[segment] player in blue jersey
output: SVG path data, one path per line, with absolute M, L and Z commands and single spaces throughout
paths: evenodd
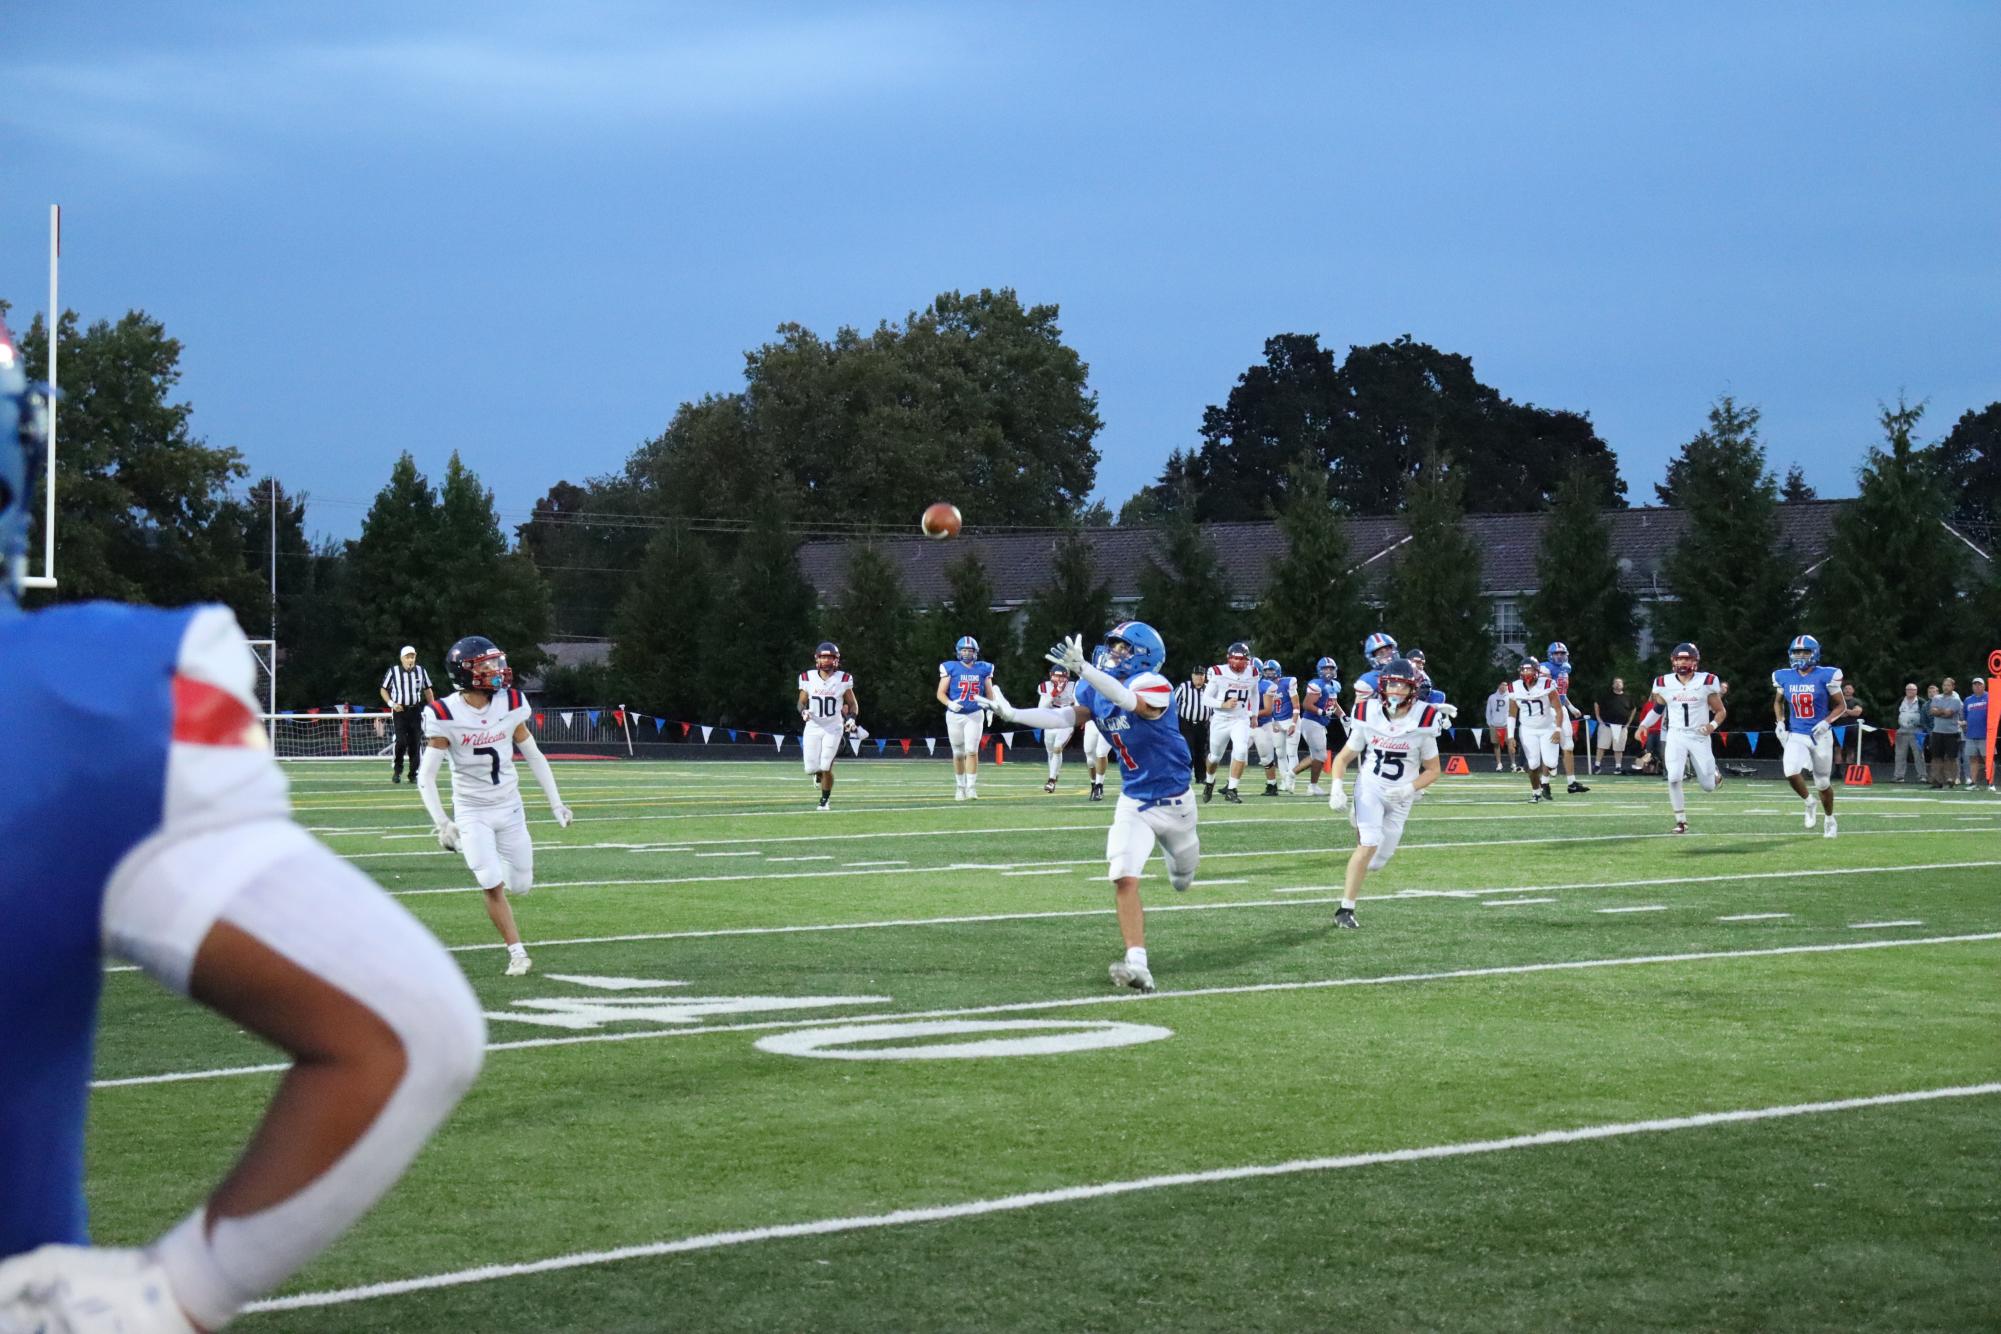
M 1367 636 L 1363 643 L 1364 660 L 1368 667 L 1354 682 L 1354 691 L 1357 702 L 1373 695 L 1376 691 L 1380 670 L 1398 657 L 1398 645 L 1396 640 L 1385 632 L 1378 631 Z
M 1005 721 L 1047 730 L 1096 721 L 1122 770 L 1122 788 L 1107 842 L 1107 856 L 1125 955 L 1109 969 L 1113 984 L 1148 992 L 1155 990 L 1144 940 L 1143 910 L 1139 893 L 1139 876 L 1157 842 L 1165 854 L 1170 884 L 1179 892 L 1192 886 L 1199 862 L 1196 810 L 1190 789 L 1191 753 L 1174 716 L 1172 687 L 1163 674 L 1167 650 L 1159 635 L 1147 624 L 1130 620 L 1114 627 L 1105 638 L 1109 651 L 1104 668 L 1087 659 L 1080 636 L 1074 635 L 1046 655 L 1076 680 L 1076 705 L 1068 709 L 1017 709 L 996 693 L 987 706 Z
M 1850 712 L 1842 688 L 1843 675 L 1840 669 L 1820 664 L 1820 645 L 1814 636 L 1803 634 L 1792 639 L 1788 652 L 1790 666 L 1773 673 L 1775 719 L 1783 747 L 1782 771 L 1804 803 L 1804 824 L 1807 831 L 1815 828 L 1817 803 L 1805 776 L 1810 771 L 1824 817 L 1823 836 L 1831 839 L 1837 836 L 1832 779 L 1834 726 Z
M 1330 730 L 1336 719 L 1347 717 L 1339 702 L 1341 687 L 1336 659 L 1324 655 L 1315 663 L 1316 676 L 1306 683 L 1302 692 L 1300 732 L 1306 746 L 1306 756 L 1294 770 L 1310 769 L 1308 794 L 1316 796 L 1325 795 L 1318 782 L 1328 763 L 1328 745 Z
M 1544 666 L 1555 687 L 1556 718 L 1562 768 L 1567 780 L 1567 792 L 1573 794 L 1589 792 L 1589 787 L 1577 780 L 1575 769 L 1576 733 L 1583 714 L 1570 698 L 1572 671 L 1570 652 L 1566 643 L 1553 641 L 1547 646 Z
M 391 1186 L 477 1074 L 485 1035 L 478 1003 L 451 958 L 407 912 L 290 820 L 287 783 L 266 748 L 256 714 L 254 657 L 227 608 L 165 610 L 82 602 L 26 614 L 18 604 L 45 409 L 3 324 L 0 328 L 0 680 L 8 743 L 0 757 L 0 1209 L 0 1330 L 189 1331 L 220 1326 L 321 1252 Z M 144 1250 L 88 1246 L 82 1154 L 98 998 L 109 953 L 295 1057 L 229 1175 L 177 1225 Z
M 940 663 L 936 698 L 946 709 L 947 732 L 955 771 L 955 800 L 977 799 L 978 758 L 986 714 L 980 701 L 992 698 L 994 667 L 979 658 L 980 646 L 972 636 L 963 636 L 956 641 L 954 657 Z
M 1298 682 L 1294 677 L 1286 675 L 1279 661 L 1267 659 L 1264 665 L 1264 681 L 1269 688 L 1266 696 L 1269 706 L 1265 721 L 1274 755 L 1274 766 L 1268 766 L 1266 796 L 1296 791 L 1295 775 L 1298 765 L 1300 703 Z

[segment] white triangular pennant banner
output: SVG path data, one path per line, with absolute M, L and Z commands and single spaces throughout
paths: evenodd
M 925 743 L 928 755 L 935 755 L 936 739 L 927 737 Z
M 1475 742 L 1476 749 L 1482 745 L 1483 729 L 1478 728 L 1471 729 L 1473 738 Z
M 1003 740 L 1007 749 L 1011 750 L 1015 748 L 1015 732 L 1010 731 L 1003 734 Z
M 861 752 L 861 740 L 859 736 L 854 735 L 850 735 L 848 739 L 853 754 L 859 756 Z
M 714 729 L 711 725 L 702 725 L 700 729 L 704 743 L 708 743 Z
M 560 714 L 561 720 L 566 727 L 572 725 L 573 713 L 566 711 Z
M 775 749 L 782 750 L 785 738 L 783 734 L 777 734 L 773 737 Z M 803 737 L 802 739 L 802 747 L 803 745 Z

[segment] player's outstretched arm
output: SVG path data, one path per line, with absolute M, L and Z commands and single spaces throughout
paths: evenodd
M 513 739 L 541 789 L 560 827 L 569 827 L 574 815 L 561 799 L 552 769 L 532 733 L 524 723 L 518 726 Z
M 438 773 L 449 745 L 442 737 L 433 737 L 427 742 L 419 765 L 417 781 L 420 798 L 431 820 L 441 846 L 448 850 L 456 850 L 458 843 L 458 832 L 455 824 L 445 813 L 439 793 Z

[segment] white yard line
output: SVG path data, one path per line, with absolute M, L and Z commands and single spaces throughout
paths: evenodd
M 1616 914 L 1650 912 L 1664 911 L 1668 910 L 1668 905 L 1660 904 L 1602 908 L 1593 911 L 1602 914 Z
M 710 1233 L 596 1251 L 575 1252 L 524 1262 L 500 1263 L 340 1289 L 311 1292 L 253 1302 L 244 1309 L 251 1312 L 311 1309 L 398 1295 L 649 1258 L 803 1237 L 812 1237 L 955 1220 L 1173 1188 L 1486 1155 L 1503 1152 L 1950 1099 L 1989 1096 L 2001 1091 L 1999 1082 L 1609 1123 L 1489 1139 L 1132 1178 L 865 1215 L 829 1218 Z
M 1002 878 L 1037 877 L 1066 874 L 1065 868 L 1056 867 L 1041 869 L 1000 871 Z
M 1769 920 L 1790 918 L 1793 914 L 1782 912 L 1767 912 L 1721 916 L 1715 919 L 1720 922 L 1731 922 Z
M 1908 927 L 1915 927 L 1924 925 L 1923 921 L 1916 919 L 1876 921 L 1850 923 L 1848 928 L 1857 930 Z
M 489 1052 L 784 1029 L 796 1029 L 865 1022 L 876 1023 L 1161 1002 L 1167 1001 L 1500 977 L 1664 964 L 1735 960 L 1998 941 L 2001 931 L 1950 936 L 1864 941 L 1508 965 L 1417 973 L 1224 986 L 1139 993 L 1130 992 L 887 1014 L 871 1014 L 864 1020 L 852 1015 L 590 1034 L 522 1039 L 487 1044 Z M 260 1065 L 98 1080 L 92 1081 L 92 1089 L 145 1086 L 271 1072 L 284 1066 Z
M 1556 903 L 1556 898 L 1531 898 L 1504 900 L 1488 900 L 1481 903 L 1482 907 L 1512 907 L 1530 905 Z

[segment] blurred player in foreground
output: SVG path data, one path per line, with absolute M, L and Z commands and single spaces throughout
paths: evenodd
M 326 1248 L 388 1191 L 477 1075 L 485 1031 L 477 1001 L 449 955 L 406 911 L 290 820 L 287 785 L 257 726 L 252 652 L 227 608 L 165 610 L 101 603 L 73 603 L 30 614 L 19 609 L 33 479 L 47 419 L 3 324 L 0 328 L 0 689 L 9 743 L 0 762 L 0 843 L 8 855 L 0 901 L 0 1332 L 96 1330 L 149 1334 L 219 1328 Z M 141 1250 L 88 1246 L 82 1154 L 97 1005 L 108 953 L 288 1052 L 293 1058 L 241 1156 L 213 1192 L 169 1232 Z M 159 1124 L 158 1151 L 173 1153 L 174 1126 Z
M 1367 872 L 1382 869 L 1393 856 L 1418 793 L 1437 780 L 1442 770 L 1437 737 L 1446 720 L 1438 706 L 1416 700 L 1417 672 L 1408 659 L 1396 658 L 1377 670 L 1373 695 L 1358 702 L 1351 715 L 1347 741 L 1333 761 L 1328 805 L 1337 812 L 1350 806 L 1341 780 L 1353 759 L 1362 759 L 1350 820 L 1358 832 L 1358 845 L 1347 862 L 1343 895 L 1334 923 L 1338 928 L 1357 928 L 1356 905 Z
M 1050 730 L 1095 719 L 1122 769 L 1122 789 L 1108 837 L 1107 854 L 1118 922 L 1126 948 L 1125 957 L 1109 966 L 1112 983 L 1145 992 L 1156 990 L 1146 951 L 1139 877 L 1157 842 L 1164 852 L 1171 886 L 1183 892 L 1193 884 L 1199 861 L 1196 811 L 1190 788 L 1191 756 L 1172 709 L 1172 686 L 1162 674 L 1167 651 L 1158 633 L 1142 622 L 1130 621 L 1115 626 L 1108 634 L 1106 667 L 1089 663 L 1078 635 L 1051 649 L 1047 656 L 1077 680 L 1075 705 L 1067 709 L 1016 709 L 1003 698 L 992 698 L 988 706 L 1004 721 Z
M 1806 774 L 1810 772 L 1824 816 L 1823 836 L 1830 839 L 1837 836 L 1832 779 L 1834 741 L 1832 728 L 1849 714 L 1842 690 L 1843 678 L 1841 669 L 1820 665 L 1820 644 L 1811 634 L 1795 636 L 1789 647 L 1789 667 L 1773 673 L 1775 721 L 1784 747 L 1782 770 L 1797 794 L 1804 799 L 1804 828 L 1813 830 L 1816 820 L 1816 796 L 1808 790 Z

